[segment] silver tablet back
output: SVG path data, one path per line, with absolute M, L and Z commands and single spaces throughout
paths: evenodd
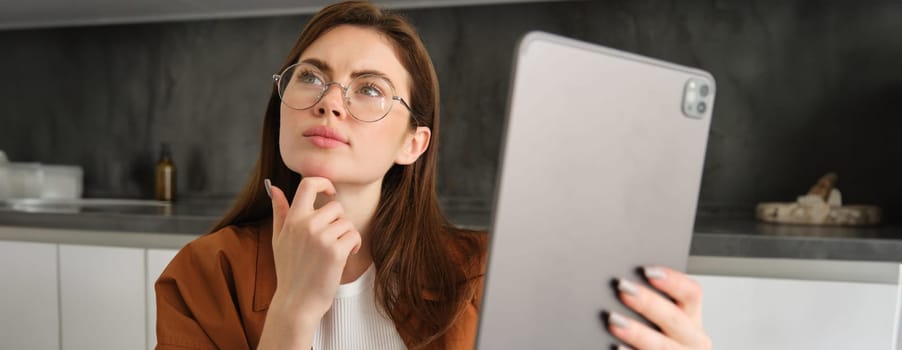
M 617 299 L 610 282 L 615 276 L 637 280 L 636 267 L 657 263 L 684 271 L 687 261 L 701 177 L 715 87 L 714 77 L 705 72 L 545 33 L 533 32 L 524 37 L 517 48 L 493 217 L 488 268 L 477 341 L 478 349 L 600 349 L 615 343 L 598 316 L 601 310 L 612 310 L 633 316 Z

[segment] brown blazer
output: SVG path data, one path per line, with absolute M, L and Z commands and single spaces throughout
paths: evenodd
M 260 339 L 268 307 L 275 291 L 276 279 L 271 240 L 271 225 L 241 227 L 231 226 L 198 238 L 183 247 L 169 264 L 155 284 L 157 307 L 157 350 L 196 349 L 255 349 Z M 426 349 L 470 349 L 474 347 L 479 309 L 483 283 L 481 276 L 477 284 L 477 291 L 472 300 L 447 333 Z M 454 256 L 460 256 L 458 248 L 453 244 L 448 244 Z M 412 339 L 402 339 L 410 346 Z M 484 263 L 479 265 L 480 271 L 484 271 Z

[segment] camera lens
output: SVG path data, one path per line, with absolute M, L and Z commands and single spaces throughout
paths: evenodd
M 709 88 L 708 85 L 704 85 L 700 87 L 699 92 L 699 93 L 701 97 L 705 97 L 707 96 L 709 92 Z
M 696 108 L 699 113 L 705 113 L 707 107 L 705 103 L 700 101 Z

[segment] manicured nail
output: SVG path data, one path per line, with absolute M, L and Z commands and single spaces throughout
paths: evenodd
M 623 316 L 613 311 L 608 314 L 608 322 L 616 327 L 621 328 L 626 328 L 628 324 L 627 319 Z
M 655 267 L 644 267 L 643 270 L 644 274 L 647 278 L 652 279 L 660 280 L 665 278 L 666 277 L 664 272 L 662 269 Z
M 268 178 L 264 180 L 265 188 L 267 194 L 271 199 L 272 197 L 271 186 L 271 182 Z
M 617 279 L 617 288 L 619 291 L 632 296 L 636 296 L 639 290 L 637 285 L 627 280 L 623 279 Z

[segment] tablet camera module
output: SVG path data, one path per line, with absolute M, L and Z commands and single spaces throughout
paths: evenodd
M 686 82 L 684 91 L 682 104 L 683 114 L 690 118 L 701 119 L 704 117 L 709 108 L 712 95 L 711 87 L 709 83 L 701 79 L 693 78 Z

